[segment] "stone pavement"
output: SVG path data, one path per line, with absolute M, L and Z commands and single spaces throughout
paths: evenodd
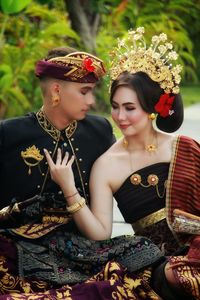
M 195 139 L 196 140 L 200 142 L 200 102 L 198 103 L 193 105 L 189 107 L 185 108 L 184 115 L 184 121 L 182 125 L 179 130 L 176 131 L 177 134 L 185 135 Z M 116 201 L 114 201 L 114 213 L 113 211 L 114 217 L 113 228 L 112 237 L 125 234 L 132 234 L 134 233 L 132 228 L 130 224 L 125 223 L 123 218 L 116 204 Z

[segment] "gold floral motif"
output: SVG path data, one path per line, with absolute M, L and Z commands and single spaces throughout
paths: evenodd
M 150 174 L 147 179 L 147 182 L 150 184 L 148 185 L 155 186 L 158 184 L 159 180 L 158 176 L 154 174 Z
M 157 151 L 157 146 L 154 144 L 150 144 L 146 146 L 146 150 L 149 152 L 153 152 Z
M 141 182 L 141 176 L 138 174 L 133 174 L 130 178 L 131 183 L 134 185 L 139 185 Z

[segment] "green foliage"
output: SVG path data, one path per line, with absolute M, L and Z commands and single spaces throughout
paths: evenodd
M 17 0 L 0 0 L 0 5 L 1 9 L 4 14 L 10 14 L 17 13 L 23 10 L 32 0 L 25 0 L 21 1 Z
M 49 10 L 48 7 L 39 5 L 33 2 L 26 8 L 23 14 L 19 14 L 15 16 L 9 16 L 6 20 L 6 25 L 5 22 L 5 15 L 0 13 L 0 25 L 4 24 L 5 29 L 0 41 L 0 61 L 1 65 L 0 70 L 0 114 L 2 103 L 5 107 L 5 111 L 6 115 L 0 115 L 0 118 L 5 117 L 9 117 L 23 114 L 30 110 L 37 110 L 41 105 L 41 94 L 38 85 L 38 81 L 34 74 L 35 65 L 36 61 L 40 59 L 46 55 L 49 49 L 56 47 L 65 45 L 67 43 L 79 43 L 79 38 L 71 28 L 63 13 L 54 9 Z

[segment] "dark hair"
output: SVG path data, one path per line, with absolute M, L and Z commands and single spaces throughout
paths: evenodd
M 48 51 L 47 56 L 46 55 L 45 60 L 48 60 L 55 57 L 64 56 L 74 52 L 77 52 L 78 50 L 74 48 L 68 47 L 56 47 L 58 48 L 54 48 Z
M 135 91 L 141 106 L 145 112 L 150 113 L 156 113 L 154 106 L 158 102 L 160 97 L 164 92 L 158 83 L 152 80 L 146 73 L 142 72 L 138 72 L 134 74 L 127 72 L 123 72 L 117 79 L 112 82 L 110 99 L 111 103 L 114 95 L 117 89 L 121 86 L 126 86 Z M 156 124 L 159 129 L 166 132 L 173 132 L 177 130 L 182 124 L 184 115 L 182 99 L 180 94 L 174 94 L 175 98 L 173 103 L 172 110 L 174 110 L 174 113 L 165 118 L 161 117 L 158 113 L 156 120 Z

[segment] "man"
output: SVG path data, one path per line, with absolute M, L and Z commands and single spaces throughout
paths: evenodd
M 1 292 L 5 293 L 13 290 L 18 291 L 27 291 L 43 290 L 48 286 L 46 282 L 29 280 L 26 282 L 21 279 L 25 277 L 29 277 L 33 275 L 30 271 L 38 261 L 36 276 L 40 273 L 41 266 L 43 266 L 43 275 L 39 278 L 46 278 L 48 282 L 53 282 L 58 285 L 63 283 L 63 277 L 55 274 L 60 269 L 56 266 L 57 260 L 53 259 L 52 266 L 48 269 L 49 257 L 37 252 L 48 234 L 53 240 L 54 232 L 71 231 L 78 231 L 70 216 L 66 214 L 66 201 L 59 187 L 51 180 L 43 149 L 46 148 L 53 156 L 57 154 L 57 149 L 61 147 L 63 155 L 67 152 L 75 157 L 74 171 L 76 184 L 81 194 L 89 204 L 89 195 L 88 184 L 91 167 L 96 158 L 108 149 L 115 140 L 110 123 L 105 118 L 86 114 L 94 103 L 93 91 L 97 82 L 105 73 L 103 62 L 98 58 L 88 53 L 80 52 L 70 48 L 56 48 L 49 52 L 47 58 L 39 61 L 36 66 L 36 75 L 39 79 L 43 97 L 43 106 L 38 112 L 29 114 L 25 116 L 2 121 L 0 125 L 0 180 L 1 184 L 0 193 L 0 225 L 2 236 L 0 240 L 1 271 L 0 272 Z M 11 277 L 14 282 L 11 289 L 10 284 Z
M 94 102 L 93 91 L 97 81 L 105 74 L 104 66 L 102 61 L 95 57 L 86 53 L 77 52 L 68 54 L 72 50 L 60 48 L 50 51 L 49 55 L 46 60 L 42 60 L 37 63 L 36 70 L 36 74 L 39 78 L 43 96 L 43 107 L 39 112 L 30 114 L 24 117 L 3 121 L 0 125 L 0 178 L 1 182 L 0 197 L 0 208 L 8 206 L 13 198 L 18 198 L 18 202 L 34 196 L 48 192 L 59 193 L 59 188 L 53 184 L 48 175 L 47 165 L 44 157 L 43 148 L 49 149 L 52 153 L 57 151 L 58 146 L 62 148 L 64 152 L 75 153 L 77 166 L 74 171 L 76 175 L 76 179 L 84 196 L 88 193 L 88 179 L 91 166 L 96 158 L 106 150 L 114 141 L 110 124 L 105 119 L 94 116 L 90 116 L 86 117 L 86 114 Z

